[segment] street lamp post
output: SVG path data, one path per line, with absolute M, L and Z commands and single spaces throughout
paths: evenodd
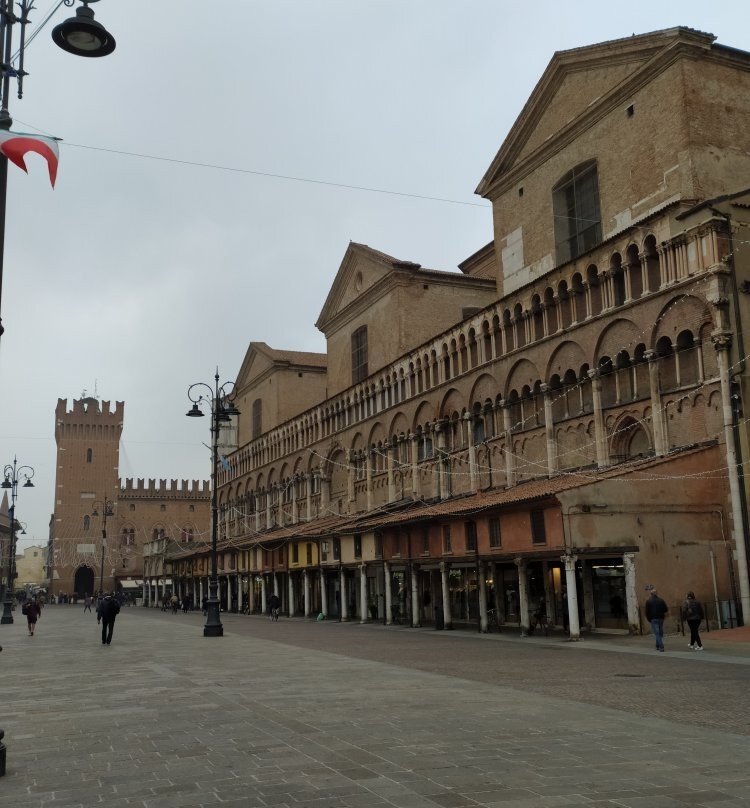
M 34 0 L 0 0 L 0 132 L 9 131 L 13 122 L 9 112 L 10 79 L 17 79 L 17 94 L 20 100 L 23 95 L 23 80 L 27 73 L 24 68 L 24 61 L 26 42 L 26 27 L 30 22 L 29 15 L 35 9 Z M 56 26 L 52 32 L 53 41 L 65 51 L 84 57 L 98 57 L 107 55 L 115 49 L 115 38 L 99 23 L 94 20 L 94 14 L 88 5 L 99 0 L 81 0 L 83 6 L 78 8 L 75 16 Z M 2 295 L 2 286 L 6 209 L 8 157 L 0 153 L 0 304 Z M 17 53 L 13 54 L 13 29 L 15 24 L 20 24 L 20 40 Z M 74 5 L 76 0 L 62 0 L 68 8 Z M 0 317 L 0 337 L 4 331 Z
M 31 481 L 34 475 L 34 469 L 29 466 L 18 466 L 15 456 L 13 463 L 6 465 L 3 472 L 4 479 L 0 487 L 11 491 L 11 505 L 9 510 L 10 528 L 10 539 L 8 572 L 4 594 L 3 612 L 0 624 L 10 624 L 14 622 L 12 612 L 16 573 L 15 569 L 16 539 L 16 531 L 17 523 L 15 517 L 15 505 L 17 497 L 17 488 L 21 479 L 25 480 L 22 487 L 27 488 L 35 487 Z
M 209 596 L 207 602 L 207 617 L 204 629 L 204 637 L 223 636 L 223 628 L 220 618 L 220 605 L 218 597 L 217 543 L 218 523 L 217 484 L 218 444 L 220 423 L 231 421 L 231 417 L 240 414 L 233 404 L 234 394 L 234 385 L 230 381 L 219 387 L 219 374 L 217 368 L 214 380 L 214 386 L 201 382 L 191 385 L 188 389 L 188 397 L 194 406 L 185 414 L 189 417 L 203 417 L 204 414 L 200 408 L 201 404 L 208 403 L 211 409 L 212 457 L 211 483 L 212 487 L 211 506 L 211 572 L 209 582 Z M 201 387 L 208 390 L 210 398 L 202 394 L 195 397 L 193 391 Z M 225 390 L 227 384 L 232 384 L 232 391 Z
M 103 501 L 95 501 L 93 504 L 92 516 L 98 516 L 101 509 L 102 515 L 102 539 L 101 550 L 100 573 L 100 595 L 104 592 L 103 582 L 105 549 L 107 545 L 107 537 L 106 528 L 107 518 L 114 515 L 113 509 L 114 503 L 105 496 Z

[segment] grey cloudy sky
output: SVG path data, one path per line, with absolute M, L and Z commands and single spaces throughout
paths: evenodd
M 92 8 L 117 39 L 117 50 L 103 59 L 80 59 L 58 50 L 46 29 L 28 48 L 25 98 L 11 103 L 15 131 L 41 131 L 63 138 L 57 188 L 52 192 L 42 159 L 29 156 L 29 177 L 10 165 L 2 316 L 6 330 L 0 349 L 0 459 L 34 465 L 36 489 L 21 491 L 16 514 L 29 525 L 24 543 L 45 542 L 54 503 L 54 410 L 58 397 L 78 398 L 84 388 L 108 400 L 125 400 L 126 414 L 121 456 L 122 477 L 207 478 L 210 472 L 203 424 L 186 418 L 188 384 L 210 379 L 218 362 L 222 377 L 234 379 L 250 340 L 262 340 L 277 348 L 323 351 L 325 341 L 313 326 L 350 239 L 432 268 L 450 269 L 492 238 L 490 208 L 472 193 L 554 51 L 682 24 L 714 33 L 723 44 L 750 50 L 748 3 L 632 2 L 627 4 L 434 0 L 221 0 L 102 0 Z M 125 156 L 86 146 L 480 203 L 476 206 L 415 199 Z M 37 0 L 39 22 L 58 0 Z M 72 14 L 62 6 L 52 24 Z

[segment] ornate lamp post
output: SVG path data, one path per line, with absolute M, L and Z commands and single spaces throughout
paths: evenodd
M 211 508 L 212 515 L 211 530 L 211 572 L 209 582 L 209 596 L 207 602 L 207 618 L 204 630 L 204 637 L 223 636 L 223 628 L 220 618 L 220 607 L 218 595 L 217 546 L 218 520 L 217 485 L 218 445 L 220 423 L 231 421 L 231 417 L 240 414 L 233 404 L 234 394 L 234 385 L 230 381 L 219 387 L 219 374 L 217 368 L 214 380 L 214 386 L 201 382 L 191 385 L 188 389 L 188 398 L 193 404 L 192 408 L 186 413 L 187 417 L 201 417 L 205 416 L 199 406 L 205 403 L 210 406 L 212 421 L 211 425 L 212 441 L 212 462 L 211 483 L 212 487 Z M 193 391 L 200 387 L 207 389 L 210 397 L 201 394 L 195 397 Z M 228 392 L 225 388 L 228 384 L 232 385 L 232 390 Z
M 4 479 L 0 487 L 11 491 L 11 505 L 9 510 L 10 528 L 10 540 L 8 574 L 4 594 L 3 612 L 0 624 L 10 624 L 14 622 L 12 612 L 14 593 L 14 584 L 16 575 L 15 564 L 16 542 L 16 528 L 18 524 L 15 518 L 15 505 L 17 497 L 17 489 L 20 481 L 24 480 L 22 487 L 27 488 L 35 487 L 31 481 L 34 475 L 34 469 L 29 466 L 18 466 L 15 456 L 13 462 L 4 466 Z
M 100 574 L 100 593 L 103 594 L 104 557 L 107 544 L 107 537 L 106 528 L 107 518 L 114 515 L 113 509 L 114 505 L 113 501 L 109 499 L 105 496 L 103 501 L 95 501 L 93 504 L 92 516 L 98 516 L 100 511 L 102 515 L 102 536 L 101 551 Z
M 34 0 L 0 0 L 0 132 L 7 132 L 13 123 L 9 111 L 10 78 L 17 79 L 17 94 L 20 100 L 23 95 L 23 80 L 27 73 L 24 68 L 24 61 L 26 41 L 26 27 L 29 22 L 29 14 L 35 9 Z M 88 5 L 99 0 L 82 0 L 83 6 L 77 9 L 76 16 L 56 26 L 52 32 L 53 41 L 62 49 L 79 56 L 98 57 L 107 55 L 115 49 L 115 38 L 99 23 L 94 20 L 94 14 Z M 0 300 L 2 288 L 8 160 L 5 154 L 0 154 Z M 15 24 L 20 24 L 20 41 L 15 57 L 13 51 L 13 29 Z M 74 6 L 75 0 L 62 0 L 67 7 Z M 0 319 L 0 336 L 4 332 Z M 18 62 L 14 65 L 16 55 Z

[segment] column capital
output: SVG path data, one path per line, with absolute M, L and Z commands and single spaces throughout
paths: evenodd
M 545 397 L 549 395 L 551 395 L 552 389 L 549 384 L 545 382 L 540 384 L 540 391 Z
M 653 349 L 649 349 L 644 352 L 644 358 L 649 362 L 647 363 L 652 363 L 658 360 L 658 354 Z
M 515 565 L 518 567 L 519 571 L 526 566 L 526 561 L 524 558 L 520 557 L 516 557 L 514 560 Z
M 711 338 L 715 349 L 718 352 L 727 351 L 731 347 L 732 341 L 732 335 L 728 332 L 719 331 L 711 334 Z
M 598 368 L 594 368 L 587 371 L 587 375 L 590 380 L 594 381 L 599 380 L 601 376 L 601 372 Z
M 560 562 L 568 568 L 573 568 L 578 559 L 578 556 L 571 553 L 566 553 L 560 557 Z

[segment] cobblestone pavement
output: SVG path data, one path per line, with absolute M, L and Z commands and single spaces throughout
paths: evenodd
M 626 808 L 689 806 L 746 807 L 750 802 L 750 725 L 746 695 L 750 681 L 750 658 L 743 649 L 689 653 L 682 638 L 673 638 L 665 654 L 652 653 L 647 637 L 636 641 L 596 639 L 574 644 L 539 637 L 530 639 L 340 624 L 310 624 L 226 615 L 224 638 L 203 639 L 200 615 L 174 615 L 136 608 L 122 610 L 110 648 L 101 646 L 94 617 L 78 607 L 57 607 L 45 608 L 35 638 L 28 637 L 21 622 L 0 629 L 0 724 L 6 731 L 8 774 L 0 780 L 0 805 L 9 808 L 287 808 L 444 807 L 622 806 Z

